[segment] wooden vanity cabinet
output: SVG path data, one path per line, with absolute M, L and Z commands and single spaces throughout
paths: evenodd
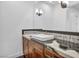
M 53 50 L 48 47 L 47 47 L 44 45 L 36 41 L 27 39 L 23 37 L 23 52 L 26 58 L 50 58 L 48 57 L 53 58 L 64 58 L 58 54 Z
M 44 58 L 43 47 L 43 45 L 36 42 L 32 40 L 30 40 L 23 38 L 23 52 L 26 58 Z

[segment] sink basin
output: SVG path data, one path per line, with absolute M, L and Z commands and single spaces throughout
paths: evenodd
M 31 35 L 31 39 L 32 38 L 42 41 L 48 41 L 46 40 L 54 39 L 54 35 L 42 34 L 33 34 L 35 35 Z

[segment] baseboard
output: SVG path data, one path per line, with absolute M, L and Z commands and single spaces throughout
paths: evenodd
M 22 56 L 15 57 L 18 58 L 25 58 L 25 55 L 20 55 Z
M 11 55 L 8 55 L 8 58 L 16 58 L 20 56 L 23 56 L 23 53 L 21 52 L 16 53 Z

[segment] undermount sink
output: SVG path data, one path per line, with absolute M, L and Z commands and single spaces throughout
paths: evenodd
M 49 40 L 54 39 L 54 35 L 44 34 L 35 34 L 31 35 L 31 39 L 32 38 L 42 41 L 46 41 Z

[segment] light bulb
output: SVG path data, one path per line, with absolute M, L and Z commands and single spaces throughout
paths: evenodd
M 41 16 L 43 13 L 42 9 L 36 9 L 35 11 L 36 15 Z
M 39 12 L 37 8 L 35 11 L 35 13 Z

